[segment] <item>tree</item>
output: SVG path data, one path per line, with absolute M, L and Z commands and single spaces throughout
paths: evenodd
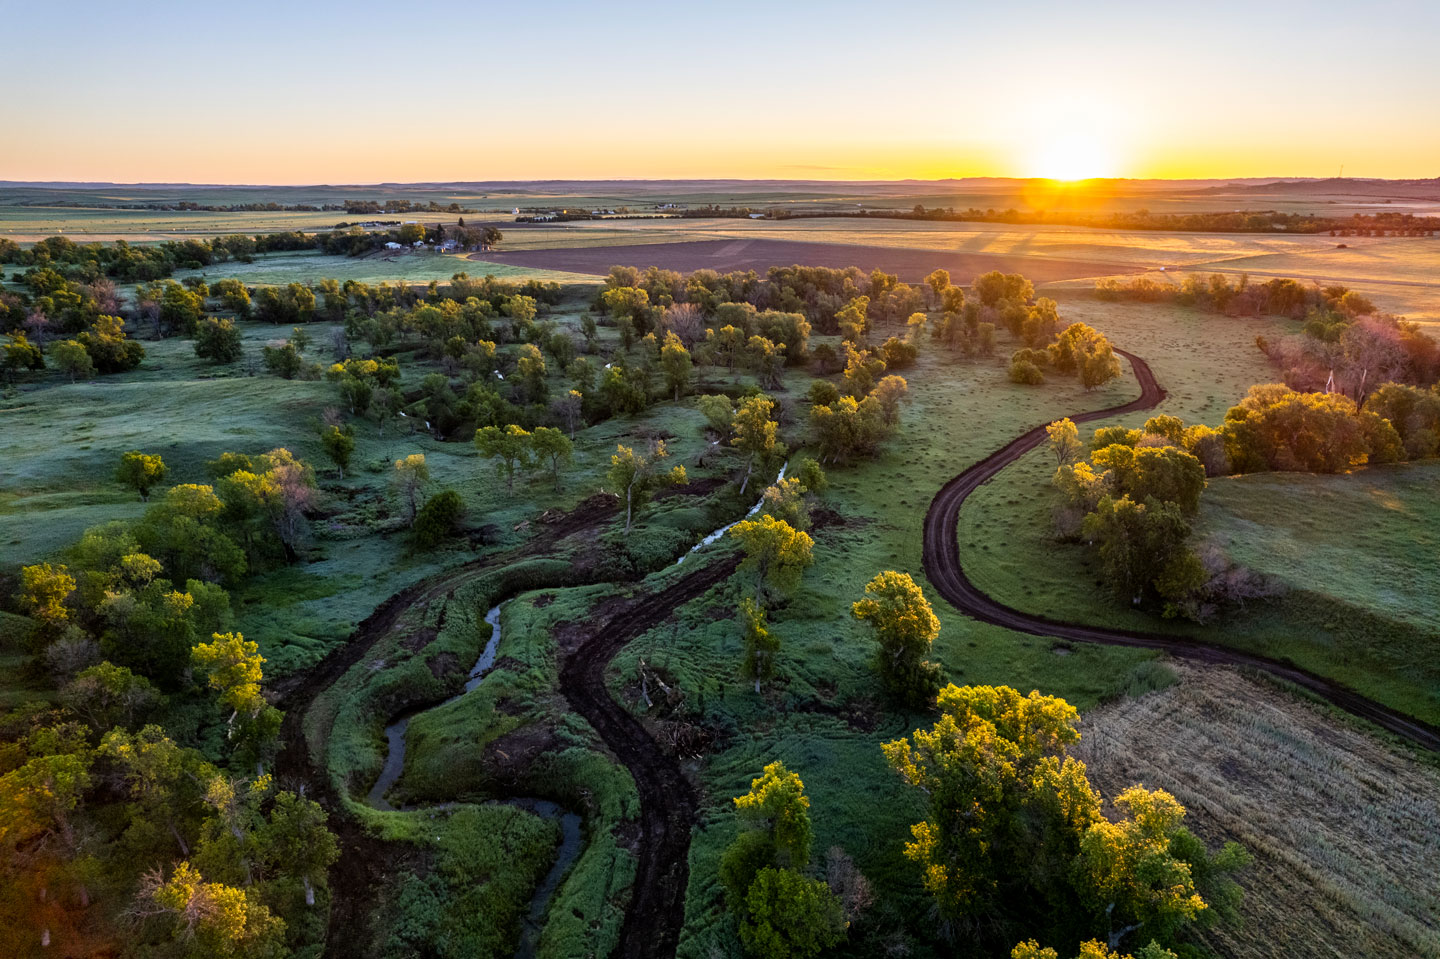
M 133 449 L 123 454 L 117 472 L 117 479 L 123 484 L 135 489 L 139 494 L 142 501 L 148 501 L 150 490 L 164 480 L 168 470 L 159 454 L 147 454 Z
M 908 385 L 905 379 L 897 375 L 887 375 L 881 379 L 870 395 L 879 403 L 886 425 L 893 428 L 899 421 L 899 409 L 908 392 Z
M 1094 511 L 1085 517 L 1082 526 L 1083 535 L 1097 547 L 1106 579 L 1117 596 L 1138 606 L 1147 589 L 1152 589 L 1171 604 L 1178 603 L 1204 584 L 1207 577 L 1203 565 L 1186 544 L 1191 528 L 1178 504 L 1159 501 L 1152 496 L 1140 504 L 1128 496 L 1106 496 L 1100 499 Z
M 582 420 L 583 402 L 583 395 L 578 390 L 569 390 L 551 403 L 551 410 L 562 422 L 572 441 L 576 428 Z
M 1064 908 L 1067 882 L 1083 830 L 1099 819 L 1099 798 L 1086 781 L 1083 764 L 1063 754 L 1067 746 L 1079 740 L 1077 711 L 1063 700 L 1033 692 L 1026 697 L 1010 687 L 948 685 L 936 698 L 942 716 L 932 728 L 883 745 L 886 758 L 908 784 L 925 791 L 928 805 L 927 819 L 911 827 L 914 840 L 905 847 L 905 856 L 921 867 L 923 882 L 945 920 L 980 914 L 1023 917 L 1040 902 L 1057 913 Z
M 1153 940 L 1133 955 L 1113 951 L 1104 943 L 1097 940 L 1090 940 L 1080 944 L 1079 951 L 1076 959 L 1177 959 L 1175 953 L 1161 946 Z M 1058 959 L 1058 953 L 1054 948 L 1041 946 L 1032 939 L 1016 945 L 1011 952 L 1011 959 Z
M 759 335 L 749 337 L 746 346 L 746 354 L 750 363 L 756 369 L 758 379 L 764 388 L 775 389 L 780 386 L 782 373 L 785 362 L 785 347 Z
M 888 431 L 880 401 L 870 395 L 859 401 L 849 396 L 842 396 L 832 405 L 811 407 L 810 420 L 815 432 L 822 460 L 831 463 L 846 463 L 857 457 L 873 455 Z
M 668 386 L 672 391 L 676 402 L 689 388 L 693 365 L 690 354 L 678 336 L 673 332 L 667 332 L 661 351 L 660 361 Z
M 573 454 L 573 443 L 561 430 L 549 427 L 537 427 L 531 435 L 530 446 L 532 453 L 536 460 L 548 463 L 555 489 L 560 490 L 560 468 L 571 461 Z
M 797 774 L 788 770 L 784 763 L 777 761 L 765 766 L 761 776 L 752 780 L 750 792 L 734 798 L 737 814 L 744 828 L 763 832 L 769 840 L 774 854 L 773 864 L 785 868 L 802 868 L 809 864 L 813 834 L 809 813 L 810 801 L 804 794 L 804 784 Z
M 1008 377 L 1011 382 L 1023 385 L 1041 385 L 1044 381 L 1044 373 L 1035 363 L 1028 359 L 1022 358 L 1017 354 L 1011 361 L 1008 372 Z
M 724 363 L 729 371 L 733 371 L 736 361 L 745 351 L 747 340 L 743 330 L 732 325 L 728 325 L 715 330 L 707 331 L 707 341 L 716 360 Z
M 742 520 L 731 528 L 730 535 L 739 541 L 746 556 L 740 568 L 755 572 L 755 591 L 757 599 L 763 603 L 769 594 L 789 594 L 798 587 L 804 572 L 813 562 L 813 538 L 768 514 L 762 514 L 758 519 Z
M 329 816 L 319 804 L 288 791 L 282 791 L 276 797 L 267 822 L 262 827 L 257 841 L 264 864 L 277 871 L 300 880 L 305 892 L 305 901 L 308 906 L 315 905 L 315 886 L 324 888 L 328 885 L 327 870 L 339 857 L 338 843 L 326 825 Z
M 774 458 L 784 455 L 785 447 L 776 440 L 778 424 L 770 418 L 775 404 L 766 396 L 753 396 L 742 401 L 733 419 L 731 444 L 746 454 L 746 470 L 740 490 L 743 496 L 753 469 L 758 461 L 763 468 Z
M 295 345 L 288 341 L 269 343 L 262 347 L 262 359 L 267 370 L 284 379 L 292 379 L 299 374 L 303 367 L 304 361 Z
M 254 718 L 268 705 L 261 694 L 264 658 L 260 656 L 258 644 L 244 639 L 240 633 L 214 634 L 212 643 L 200 643 L 193 648 L 192 657 L 195 666 L 206 675 L 209 688 L 218 692 L 221 705 L 231 710 L 229 725 L 233 726 L 236 718 Z
M 283 947 L 285 923 L 260 902 L 258 890 L 246 890 L 224 884 L 208 882 L 188 861 L 181 861 L 167 880 L 159 867 L 145 874 L 141 881 L 135 912 L 141 918 L 169 918 L 171 937 L 186 959 L 255 959 L 277 955 Z
M 889 693 L 913 708 L 921 708 L 928 704 L 936 694 L 942 674 L 939 665 L 923 661 L 940 629 L 940 624 L 922 591 L 908 574 L 885 570 L 874 578 L 865 587 L 866 597 L 852 604 L 852 613 L 856 619 L 870 624 L 879 645 L 875 662 L 883 684 Z
M 931 289 L 937 306 L 941 301 L 944 293 L 951 286 L 951 278 L 949 272 L 943 269 L 935 269 L 925 279 L 925 283 Z
M 230 318 L 220 319 L 210 317 L 197 325 L 194 349 L 197 357 L 219 363 L 228 363 L 239 359 L 243 354 L 243 344 L 241 332 Z
M 660 462 L 669 456 L 663 440 L 655 440 L 648 451 L 637 453 L 634 448 L 617 444 L 617 452 L 611 456 L 611 465 L 607 473 L 607 481 L 623 498 L 626 504 L 625 536 L 631 532 L 634 511 L 646 501 L 652 488 L 660 484 L 683 484 L 687 482 L 684 466 L 676 466 L 667 473 L 659 473 Z
M 1057 460 L 1057 469 L 1069 465 L 1075 461 L 1082 448 L 1078 435 L 1078 428 L 1068 417 L 1049 424 L 1046 428 L 1049 448 Z
M 94 375 L 95 369 L 89 353 L 81 343 L 73 339 L 59 342 L 52 346 L 50 352 L 58 367 L 70 375 L 72 384 L 79 378 L 87 379 Z
M 778 478 L 776 483 L 766 488 L 762 496 L 762 512 L 785 522 L 798 530 L 808 530 L 810 523 L 809 510 L 804 498 L 806 488 L 800 477 Z
M 1108 937 L 1110 949 L 1118 948 L 1124 937 L 1138 930 L 1141 938 L 1170 942 L 1178 929 L 1195 921 L 1207 905 L 1195 889 L 1190 866 L 1172 852 L 1172 841 L 1180 828 L 1186 809 L 1163 789 L 1152 792 L 1135 785 L 1115 797 L 1115 805 L 1125 816 L 1118 823 L 1102 819 L 1089 825 L 1081 839 L 1078 883 L 1092 913 L 1105 915 L 1109 924 Z
M 330 425 L 321 431 L 321 441 L 326 454 L 336 466 L 339 477 L 342 481 L 355 447 L 354 430 L 348 426 L 342 428 L 337 425 Z
M 765 623 L 766 616 L 765 609 L 748 596 L 740 600 L 739 610 L 743 626 L 744 658 L 741 672 L 745 677 L 753 679 L 756 694 L 760 692 L 761 681 L 770 679 L 774 672 L 775 658 L 780 646 L 779 639 L 770 632 Z
M 61 700 L 69 708 L 86 719 L 94 730 L 106 731 L 116 727 L 129 728 L 161 702 L 161 695 L 146 678 L 136 674 L 128 668 L 104 661 L 79 672 L 61 691 Z
M 415 453 L 394 462 L 395 480 L 408 504 L 409 523 L 413 527 L 418 510 L 418 498 L 424 485 L 429 482 L 430 475 L 424 454 Z
M 758 871 L 746 897 L 747 915 L 740 925 L 740 938 L 748 953 L 763 959 L 806 959 L 820 954 L 843 940 L 847 926 L 842 906 L 823 880 L 807 878 L 792 870 L 767 867 Z
M 495 460 L 496 472 L 507 479 L 507 491 L 513 491 L 513 481 L 517 469 L 528 466 L 534 449 L 532 434 L 513 422 L 503 429 L 495 426 L 486 426 L 477 431 L 474 442 L 482 457 Z
M 531 402 L 543 402 L 546 396 L 546 366 L 543 355 L 537 346 L 527 343 L 520 347 L 517 359 L 517 372 L 525 394 Z
M 723 394 L 701 395 L 697 400 L 697 407 L 706 420 L 708 428 L 721 438 L 729 438 L 735 415 L 735 408 L 730 398 Z
M 5 346 L 3 364 L 9 377 L 13 379 L 14 373 L 21 370 L 39 370 L 45 367 L 44 354 L 40 347 L 30 342 L 23 332 L 17 331 L 8 334 L 8 342 Z
M 414 524 L 414 535 L 416 544 L 422 548 L 435 548 L 453 533 L 464 513 L 464 505 L 458 492 L 447 489 L 428 499 L 420 509 Z
M 51 638 L 58 637 L 69 620 L 69 611 L 65 604 L 76 588 L 76 581 L 65 565 L 53 566 L 48 562 L 24 567 L 21 571 L 21 585 L 16 597 L 21 607 L 40 623 L 44 634 Z

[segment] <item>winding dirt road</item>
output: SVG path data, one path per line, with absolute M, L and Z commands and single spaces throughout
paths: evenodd
M 627 959 L 648 959 L 674 956 L 683 923 L 691 830 L 697 816 L 697 797 L 675 758 L 657 744 L 640 721 L 609 694 L 604 675 L 609 662 L 627 642 L 667 620 L 675 611 L 733 574 L 739 559 L 734 556 L 700 567 L 658 592 L 645 595 L 603 623 L 579 649 L 562 662 L 559 687 L 573 709 L 585 718 L 633 777 L 640 799 L 640 837 L 637 869 L 618 944 L 612 954 Z
M 989 597 L 967 577 L 960 561 L 957 533 L 959 511 L 968 496 L 1046 439 L 1045 425 L 1037 426 L 952 479 L 935 495 L 926 516 L 923 535 L 923 563 L 928 580 L 951 605 L 972 618 L 1020 632 L 1072 641 L 1157 649 L 1179 657 L 1214 664 L 1249 667 L 1281 678 L 1352 714 L 1359 716 L 1425 749 L 1440 752 L 1440 729 L 1388 708 L 1337 683 L 1281 661 L 1195 640 L 1055 621 L 1015 610 Z M 1128 351 L 1116 350 L 1129 361 L 1142 389 L 1140 398 L 1118 406 L 1071 415 L 1077 424 L 1155 408 L 1167 395 L 1144 360 Z

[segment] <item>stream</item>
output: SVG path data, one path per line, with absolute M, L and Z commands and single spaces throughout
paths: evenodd
M 720 528 L 705 537 L 677 560 L 676 565 L 682 564 L 690 555 L 711 544 L 719 539 L 740 522 L 753 516 L 764 506 L 763 493 L 762 497 L 755 504 L 743 517 Z M 788 462 L 787 460 L 782 466 L 774 482 L 777 483 L 785 478 Z
M 555 862 L 534 892 L 522 928 L 516 959 L 533 959 L 550 901 L 568 870 L 578 857 L 583 847 L 582 820 L 578 814 L 566 810 L 550 800 L 525 797 L 493 801 L 490 805 L 507 805 L 524 809 L 547 820 L 560 822 L 562 836 Z M 367 803 L 375 809 L 392 811 L 398 809 L 385 798 L 403 772 L 406 747 L 406 735 L 410 720 L 421 713 L 453 703 L 477 687 L 494 663 L 501 633 L 499 621 L 500 609 L 499 604 L 488 611 L 484 619 L 491 628 L 491 635 L 470 672 L 463 690 L 439 703 L 407 711 L 386 727 L 387 753 L 381 773 L 367 796 Z M 412 811 L 421 807 L 401 805 L 400 811 Z
M 560 822 L 562 835 L 555 862 L 534 892 L 523 926 L 515 959 L 533 959 L 551 900 L 568 870 L 583 850 L 582 820 L 579 815 L 564 809 L 552 801 L 527 797 L 491 801 L 492 805 L 506 805 L 522 808 L 547 820 Z M 477 687 L 495 661 L 501 634 L 500 619 L 501 608 L 498 604 L 487 612 L 484 621 L 491 626 L 491 634 L 470 672 L 463 690 L 437 704 L 422 706 L 401 713 L 384 730 L 387 743 L 386 758 L 380 774 L 365 799 L 372 808 L 388 811 L 413 811 L 422 807 L 392 805 L 386 797 L 403 773 L 406 750 L 406 736 L 411 719 L 424 712 L 451 704 Z M 688 556 L 717 541 L 742 520 L 737 520 L 712 532 L 679 558 L 676 565 L 683 563 Z M 741 519 L 753 517 L 763 506 L 763 496 Z M 788 465 L 787 461 L 780 469 L 776 482 L 784 478 Z M 428 808 L 447 808 L 448 804 Z

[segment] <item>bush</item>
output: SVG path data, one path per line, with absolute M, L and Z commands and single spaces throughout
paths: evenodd
M 1031 361 L 1017 358 L 1012 361 L 1009 368 L 1008 375 L 1011 382 L 1026 385 L 1039 385 L 1044 383 L 1044 373 Z
M 242 337 L 233 320 L 210 318 L 198 325 L 194 347 L 197 357 L 219 363 L 228 363 L 239 359 L 243 355 Z
M 414 536 L 416 545 L 422 548 L 434 548 L 452 535 L 464 513 L 464 504 L 458 492 L 447 489 L 428 500 L 419 510 L 414 527 Z

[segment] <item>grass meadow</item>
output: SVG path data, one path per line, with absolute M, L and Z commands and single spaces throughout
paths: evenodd
M 164 455 L 174 482 L 204 482 L 203 463 L 226 449 L 255 454 L 284 445 L 317 467 L 325 500 L 304 565 L 256 576 L 234 593 L 239 629 L 261 645 L 271 677 L 294 673 L 338 646 L 383 598 L 416 581 L 525 542 L 544 509 L 572 509 L 599 490 L 614 445 L 659 434 L 700 491 L 662 497 L 645 510 L 627 541 L 616 519 L 594 536 L 502 573 L 470 578 L 450 596 L 409 609 L 405 624 L 317 699 L 303 732 L 353 814 L 410 857 L 383 893 L 383 929 L 354 933 L 376 955 L 406 956 L 420 942 L 445 941 L 448 955 L 503 956 L 559 835 L 552 822 L 489 800 L 516 794 L 548 797 L 585 816 L 585 850 L 554 898 L 538 955 L 566 957 L 615 941 L 632 874 L 636 787 L 558 691 L 558 658 L 569 628 L 602 615 L 605 600 L 632 587 L 573 585 L 581 561 L 658 572 L 634 589 L 664 589 L 670 564 L 705 533 L 740 515 L 759 493 L 736 494 L 737 456 L 708 450 L 693 397 L 583 429 L 558 491 L 546 475 L 519 477 L 512 493 L 468 442 L 439 442 L 410 418 L 383 430 L 359 420 L 352 467 L 342 481 L 326 463 L 315 432 L 326 407 L 339 405 L 333 384 L 249 374 L 262 344 L 289 331 L 245 323 L 247 361 L 220 369 L 195 358 L 188 340 L 150 341 L 140 370 L 75 385 L 52 373 L 27 383 L 0 404 L 0 536 L 6 568 L 57 556 L 90 524 L 137 517 L 145 507 L 112 479 L 120 453 L 135 447 Z M 768 762 L 781 758 L 805 780 L 816 830 L 815 859 L 841 845 L 875 884 L 881 904 L 855 935 L 854 955 L 872 955 L 896 941 L 925 956 L 930 942 L 895 931 L 931 928 L 929 904 L 901 850 L 922 803 L 885 765 L 879 746 L 930 720 L 886 707 L 870 668 L 873 644 L 848 607 L 878 571 L 903 570 L 926 589 L 943 626 L 931 656 L 955 683 L 1002 683 L 1064 697 L 1085 711 L 1089 761 L 1108 793 L 1137 780 L 1174 789 L 1207 837 L 1240 836 L 1264 860 L 1248 875 L 1250 925 L 1215 942 L 1227 955 L 1262 955 L 1259 942 L 1309 943 L 1315 918 L 1378 930 L 1356 954 L 1422 954 L 1428 877 L 1406 888 L 1404 866 L 1434 858 L 1426 837 L 1407 836 L 1437 794 L 1433 773 L 1269 686 L 1162 663 L 1146 650 L 1064 645 L 967 620 L 929 591 L 921 563 L 921 521 L 942 483 L 1032 426 L 1134 398 L 1139 388 L 1128 374 L 1090 393 L 1069 379 L 1030 388 L 1009 383 L 1004 357 L 964 361 L 926 348 L 913 369 L 900 429 L 875 460 L 830 472 L 810 568 L 800 589 L 769 616 L 782 643 L 776 678 L 758 694 L 739 675 L 742 645 L 734 608 L 750 582 L 733 576 L 621 650 L 607 678 L 614 696 L 649 722 L 683 721 L 700 728 L 711 745 L 689 768 L 701 792 L 680 956 L 734 955 L 738 945 L 716 881 L 718 858 L 735 831 L 731 801 Z M 1435 716 L 1436 544 L 1413 531 L 1435 520 L 1433 464 L 1335 477 L 1258 476 L 1212 482 L 1198 526 L 1242 562 L 1289 584 L 1290 598 L 1228 615 L 1211 627 L 1180 626 L 1112 603 L 1081 550 L 1052 542 L 1048 454 L 1037 452 L 1006 471 L 966 503 L 958 543 L 971 577 L 1005 603 L 1047 615 L 1204 635 L 1345 677 L 1366 693 L 1424 716 Z M 1252 339 L 1286 330 L 1283 321 L 1229 319 L 1170 306 L 1106 304 L 1064 285 L 1055 289 L 1063 318 L 1086 321 L 1150 362 L 1170 396 L 1158 411 L 1214 425 L 1251 384 L 1274 377 Z M 321 278 L 422 281 L 488 272 L 486 264 L 441 256 L 357 260 L 298 253 L 208 270 L 262 284 Z M 452 694 L 489 634 L 479 617 L 506 594 L 497 664 L 475 692 L 412 720 L 404 774 L 391 798 L 427 808 L 383 813 L 360 803 L 384 760 L 383 726 L 401 710 Z M 431 554 L 410 549 L 391 463 L 411 453 L 425 453 L 434 490 L 456 488 L 467 506 L 467 537 Z M 1054 230 L 1022 243 L 1019 230 L 914 230 L 932 243 L 976 243 L 1045 255 L 1098 255 L 1086 231 Z M 1313 837 L 1299 836 L 1264 804 L 1283 798 L 1280 774 L 1260 768 L 1276 742 L 1325 820 Z M 1106 256 L 1244 256 L 1244 245 L 1299 238 L 1231 238 L 1209 250 L 1204 237 L 1116 237 Z M 1364 849 L 1343 828 L 1347 816 L 1363 820 L 1366 794 L 1337 793 L 1336 776 L 1376 773 L 1383 818 L 1363 825 L 1386 864 L 1383 879 L 1363 876 Z M 802 455 L 809 373 L 791 370 L 777 393 L 783 438 Z M 711 225 L 653 221 L 633 228 L 591 223 L 545 236 L 673 239 Z M 905 245 L 894 227 L 802 221 L 806 238 Z M 0 614 L 0 668 L 22 661 L 23 623 Z M 639 698 L 643 669 L 677 692 L 672 704 L 647 708 Z M 1332 867 L 1337 877 L 1309 913 L 1292 905 Z M 553 318 L 574 325 L 594 286 L 581 286 Z M 404 384 L 413 390 L 432 366 L 402 352 Z M 0 703 L 35 695 L 19 677 L 0 689 Z M 313 357 L 328 361 L 328 330 L 315 327 Z M 718 390 L 723 373 L 706 367 L 697 393 Z M 724 221 L 728 236 L 777 228 Z

